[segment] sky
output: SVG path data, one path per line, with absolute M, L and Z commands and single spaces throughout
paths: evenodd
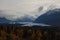
M 9 19 L 15 19 L 23 16 L 26 15 L 32 16 L 36 18 L 38 16 L 42 14 L 48 10 L 55 8 L 60 8 L 60 0 L 0 0 L 0 17 L 5 17 Z

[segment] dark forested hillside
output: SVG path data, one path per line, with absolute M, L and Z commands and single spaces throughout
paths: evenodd
M 46 26 L 42 27 L 43 26 L 31 26 L 33 27 L 26 26 L 22 27 L 21 25 L 17 24 L 11 24 L 7 25 L 3 24 L 0 24 L 0 40 L 60 40 L 60 27 L 56 27 L 50 26 L 52 27 L 48 26 L 50 27 Z

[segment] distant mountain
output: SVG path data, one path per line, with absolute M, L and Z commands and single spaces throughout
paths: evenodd
M 29 16 L 23 16 L 23 17 L 16 19 L 15 22 L 33 22 L 34 20 L 34 18 Z
M 42 23 L 55 26 L 60 26 L 60 9 L 53 9 L 55 10 L 50 10 L 44 14 L 38 17 L 34 22 L 35 23 Z
M 0 23 L 7 23 L 12 21 L 10 20 L 9 20 L 4 17 L 1 18 L 0 16 Z
M 34 19 L 31 15 L 24 13 L 14 11 L 10 10 L 0 10 L 0 21 L 1 23 L 4 22 L 6 23 L 11 21 L 14 22 L 32 22 Z
M 19 18 L 15 20 L 10 20 L 4 17 L 0 17 L 0 23 L 8 23 L 13 22 L 11 23 L 16 22 L 32 22 L 33 20 L 33 18 L 31 17 L 25 16 L 20 18 Z

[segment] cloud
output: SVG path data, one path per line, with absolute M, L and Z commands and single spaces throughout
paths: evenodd
M 60 0 L 0 0 L 0 17 L 4 17 L 10 20 L 17 20 L 15 19 L 20 18 L 26 15 L 28 15 L 32 17 L 36 18 L 41 15 L 45 13 L 46 11 L 51 10 L 56 8 L 60 8 Z
M 24 16 L 26 14 L 22 13 L 9 10 L 0 10 L 0 17 L 5 17 L 6 19 L 13 20 L 17 20 L 15 19 L 20 18 Z

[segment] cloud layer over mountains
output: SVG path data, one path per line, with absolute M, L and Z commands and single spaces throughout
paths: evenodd
M 28 15 L 28 16 L 32 18 L 33 17 L 35 19 L 39 16 L 50 10 L 52 10 L 56 8 L 60 8 L 60 0 L 0 0 L 0 17 L 5 17 L 7 19 L 12 20 L 16 20 L 16 19 L 24 17 Z

